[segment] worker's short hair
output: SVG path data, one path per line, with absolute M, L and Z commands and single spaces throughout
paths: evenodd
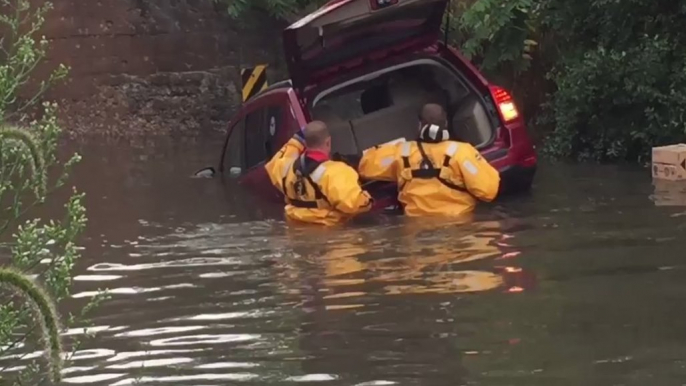
M 429 125 L 436 125 L 441 129 L 445 129 L 447 125 L 447 115 L 443 107 L 438 104 L 430 103 L 424 105 L 419 115 L 420 123 L 421 121 L 422 126 Z
M 327 126 L 324 122 L 320 121 L 312 121 L 305 126 L 304 133 L 305 142 L 307 147 L 319 147 L 325 144 L 326 140 L 330 138 L 330 134 L 329 130 Z

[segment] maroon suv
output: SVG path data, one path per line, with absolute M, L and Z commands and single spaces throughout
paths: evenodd
M 364 149 L 402 137 L 412 141 L 417 135 L 419 109 L 427 102 L 442 104 L 448 113 L 452 139 L 472 143 L 501 174 L 503 193 L 529 189 L 536 171 L 537 157 L 527 133 L 524 121 L 507 91 L 490 83 L 455 49 L 444 44 L 440 27 L 449 0 L 334 0 L 286 29 L 282 36 L 291 79 L 274 84 L 247 100 L 230 123 L 219 167 L 220 174 L 239 178 L 242 184 L 267 197 L 282 200 L 280 194 L 271 185 L 263 165 L 293 134 L 311 120 L 325 120 L 332 134 L 333 151 L 342 154 L 360 154 Z M 367 181 L 363 186 L 376 198 L 376 209 L 395 205 L 397 192 L 394 183 Z

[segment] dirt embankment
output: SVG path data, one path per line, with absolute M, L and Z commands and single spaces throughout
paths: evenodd
M 198 134 L 225 129 L 226 122 L 240 102 L 240 67 L 264 63 L 270 63 L 269 80 L 273 82 L 284 76 L 285 70 L 281 61 L 280 31 L 284 27 L 262 15 L 251 15 L 248 19 L 237 21 L 229 19 L 222 8 L 210 0 L 53 0 L 54 9 L 47 18 L 44 33 L 51 42 L 48 58 L 36 75 L 40 81 L 58 64 L 63 63 L 71 67 L 69 80 L 51 91 L 46 97 L 59 101 L 62 107 L 62 117 L 69 132 L 76 134 L 133 135 L 146 134 Z

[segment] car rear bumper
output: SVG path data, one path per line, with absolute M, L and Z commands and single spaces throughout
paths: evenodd
M 512 194 L 524 192 L 530 190 L 537 170 L 537 165 L 529 166 L 512 165 L 514 166 L 506 166 L 500 170 L 500 175 L 501 179 L 499 197 Z

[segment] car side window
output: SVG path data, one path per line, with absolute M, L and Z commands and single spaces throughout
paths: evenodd
M 264 149 L 265 133 L 265 108 L 261 108 L 249 113 L 246 117 L 245 155 L 246 157 L 246 168 L 250 168 L 265 160 L 266 156 Z
M 235 175 L 241 173 L 245 168 L 245 150 L 244 146 L 245 130 L 245 120 L 241 119 L 233 128 L 230 133 L 226 147 L 223 162 L 223 167 L 224 173 Z
M 283 114 L 284 112 L 282 106 L 270 106 L 267 110 L 266 120 L 268 131 L 268 137 L 269 139 L 265 145 L 267 153 L 267 157 L 270 158 L 280 149 L 277 148 L 277 137 L 279 133 L 283 130 Z
M 252 112 L 246 116 L 246 133 L 245 142 L 246 168 L 251 168 L 271 158 L 278 149 L 275 149 L 275 140 L 282 119 L 281 114 L 282 110 L 280 106 L 275 105 L 260 108 Z

